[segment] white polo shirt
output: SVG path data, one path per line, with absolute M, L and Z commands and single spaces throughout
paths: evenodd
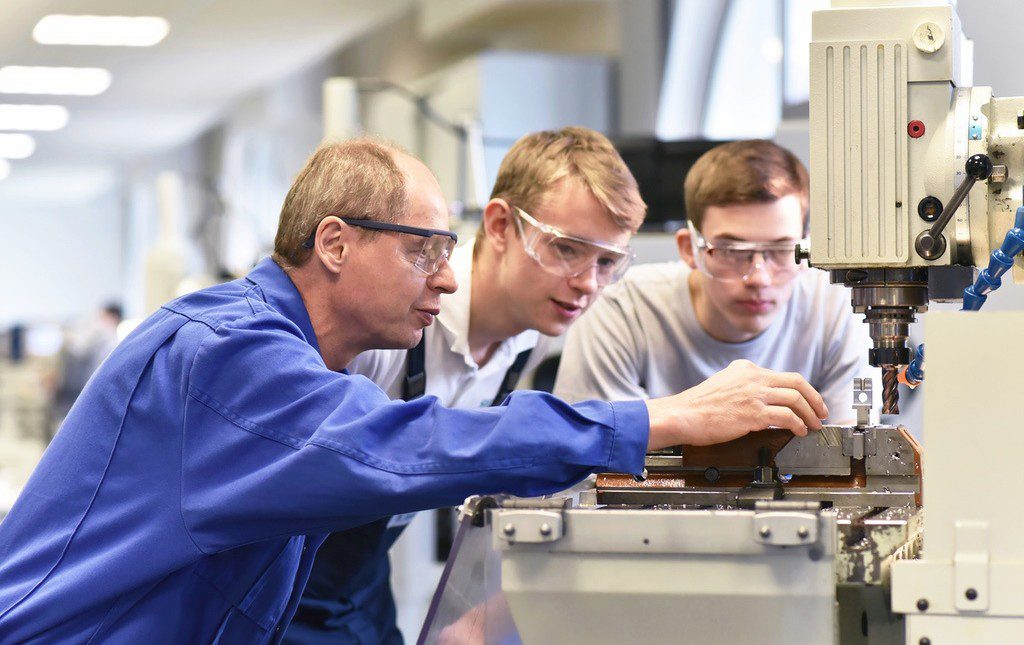
M 528 373 L 544 359 L 552 339 L 534 330 L 528 330 L 503 341 L 483 368 L 478 366 L 471 355 L 468 340 L 472 286 L 472 261 L 474 242 L 470 241 L 455 250 L 449 262 L 459 285 L 457 291 L 440 298 L 440 312 L 433 324 L 425 329 L 425 352 L 426 396 L 436 396 L 444 406 L 456 408 L 477 408 L 491 405 L 506 375 L 519 353 L 535 347 L 522 373 Z M 401 399 L 403 382 L 407 372 L 406 362 L 408 350 L 372 350 L 361 354 L 346 368 L 350 373 L 363 375 L 373 381 L 393 399 Z
M 765 331 L 747 342 L 731 343 L 716 340 L 703 329 L 694 310 L 688 280 L 690 269 L 680 261 L 634 266 L 620 282 L 611 286 L 568 331 L 554 393 L 569 402 L 596 398 L 611 401 L 669 396 L 695 386 L 739 359 L 747 359 L 764 368 L 801 374 L 822 394 L 830 413 L 829 423 L 853 423 L 856 417 L 852 409 L 852 378 L 878 375 L 866 362 L 870 340 L 863 317 L 852 313 L 849 289 L 829 283 L 826 272 L 807 269 L 796 277 L 792 297 Z M 874 408 L 880 405 L 880 390 L 875 382 Z

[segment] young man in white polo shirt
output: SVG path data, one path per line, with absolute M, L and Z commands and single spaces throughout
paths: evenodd
M 609 140 L 599 133 L 579 126 L 535 133 L 519 139 L 504 158 L 476 240 L 456 249 L 449 262 L 460 288 L 443 298 L 434 324 L 425 328 L 421 345 L 414 350 L 376 350 L 359 355 L 346 370 L 369 377 L 394 399 L 433 395 L 448 407 L 474 408 L 498 405 L 516 385 L 520 375 L 544 359 L 552 336 L 560 336 L 594 301 L 605 286 L 622 276 L 633 256 L 626 245 L 647 214 L 635 180 Z M 410 518 L 393 517 L 330 536 L 321 548 L 302 601 L 285 639 L 290 642 L 401 642 L 389 582 L 388 549 Z
M 684 186 L 688 225 L 675 234 L 681 261 L 635 266 L 568 333 L 554 393 L 570 402 L 598 398 L 609 401 L 658 397 L 694 386 L 738 359 L 747 359 L 764 368 L 802 374 L 824 397 L 834 423 L 852 423 L 852 377 L 870 375 L 865 353 L 869 343 L 866 327 L 852 315 L 848 290 L 829 284 L 827 274 L 795 264 L 795 246 L 805 234 L 808 204 L 808 174 L 793 153 L 763 139 L 722 144 L 704 154 L 689 171 Z

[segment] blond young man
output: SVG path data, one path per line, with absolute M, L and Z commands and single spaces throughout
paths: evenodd
M 546 356 L 551 337 L 559 336 L 596 300 L 603 288 L 623 274 L 632 257 L 627 242 L 645 218 L 646 209 L 633 176 L 607 137 L 581 126 L 529 134 L 517 141 L 505 156 L 475 240 L 456 249 L 450 263 L 460 287 L 456 293 L 442 297 L 435 324 L 425 329 L 422 344 L 413 350 L 376 350 L 359 355 L 348 367 L 349 373 L 366 375 L 395 399 L 431 395 L 448 407 L 477 408 L 501 404 L 523 373 L 529 372 Z M 304 597 L 287 637 L 291 642 L 397 641 L 387 551 L 411 517 L 399 517 L 331 536 L 321 550 Z
M 807 229 L 808 177 L 806 169 L 791 152 L 767 140 L 750 140 L 722 144 L 704 154 L 689 171 L 684 186 L 688 225 L 675 234 L 681 262 L 635 266 L 568 334 L 554 393 L 571 401 L 598 398 L 612 401 L 656 397 L 697 384 L 735 360 L 745 359 L 769 369 L 802 374 L 824 397 L 835 423 L 852 421 L 852 377 L 870 374 L 864 359 L 868 340 L 866 329 L 850 312 L 848 290 L 828 284 L 827 274 L 796 265 L 794 248 Z

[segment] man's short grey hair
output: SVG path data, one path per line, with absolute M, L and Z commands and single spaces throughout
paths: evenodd
M 302 246 L 324 217 L 331 215 L 350 218 L 394 222 L 404 218 L 407 202 L 405 174 L 396 163 L 395 154 L 408 154 L 398 146 L 367 137 L 323 143 L 311 156 L 292 184 L 283 204 L 274 245 L 273 259 L 282 267 L 293 268 L 303 265 L 313 251 Z

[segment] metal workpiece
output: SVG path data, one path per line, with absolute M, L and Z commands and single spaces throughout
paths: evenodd
M 873 405 L 873 384 L 871 378 L 853 378 L 853 407 L 856 413 L 858 426 L 866 426 L 870 424 L 871 420 L 871 412 Z

